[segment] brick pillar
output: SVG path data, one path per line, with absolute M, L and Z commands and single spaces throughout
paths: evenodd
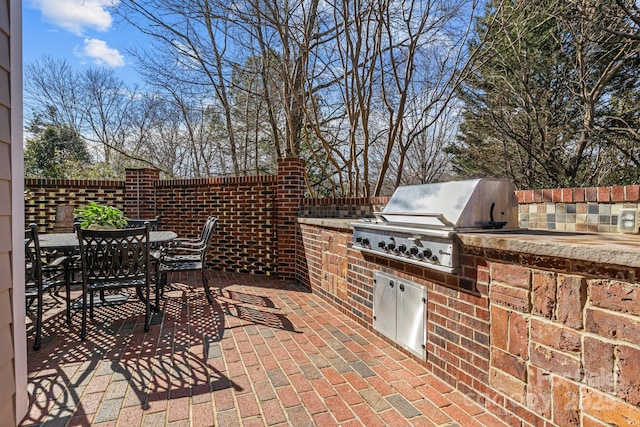
M 127 217 L 131 219 L 150 219 L 156 217 L 156 194 L 154 182 L 159 179 L 159 170 L 151 168 L 137 168 L 135 169 L 126 169 L 124 204 L 124 212 Z
M 276 204 L 277 202 L 276 221 L 277 245 L 277 275 L 279 279 L 295 280 L 296 276 L 297 220 L 298 213 L 303 200 L 305 187 L 304 178 L 304 161 L 296 158 L 288 158 L 279 161 L 278 166 Z

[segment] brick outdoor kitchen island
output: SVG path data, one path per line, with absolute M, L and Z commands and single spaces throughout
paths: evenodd
M 603 426 L 607 425 L 627 426 L 640 424 L 640 242 L 637 235 L 575 233 L 523 230 L 511 232 L 459 234 L 461 272 L 456 276 L 361 252 L 353 248 L 350 220 L 300 218 L 301 248 L 299 255 L 300 280 L 359 323 L 373 330 L 373 273 L 378 271 L 426 287 L 426 364 L 431 371 L 512 425 Z

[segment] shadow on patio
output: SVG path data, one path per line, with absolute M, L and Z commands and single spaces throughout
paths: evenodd
M 209 275 L 216 299 L 212 306 L 208 305 L 202 289 L 185 285 L 196 280 L 196 275 L 173 275 L 171 289 L 166 291 L 161 314 L 155 314 L 149 333 L 143 333 L 144 308 L 134 296 L 126 304 L 96 309 L 94 321 L 89 323 L 87 341 L 79 341 L 79 314 L 75 314 L 71 327 L 66 326 L 63 306 L 50 300 L 50 316 L 43 326 L 43 347 L 36 353 L 31 348 L 33 336 L 29 336 L 29 379 L 30 411 L 20 426 L 144 426 L 321 425 L 361 425 L 494 426 L 502 423 L 472 401 L 433 376 L 422 366 L 369 331 L 353 322 L 318 297 L 294 285 L 267 277 L 210 271 Z

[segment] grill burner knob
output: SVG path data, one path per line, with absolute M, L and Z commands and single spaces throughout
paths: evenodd
M 380 241 L 378 244 L 378 247 L 382 249 L 385 249 L 386 247 L 386 245 L 384 241 Z
M 432 255 L 432 251 L 429 249 L 425 249 L 423 252 L 423 256 L 428 259 L 430 259 Z
M 361 244 L 364 246 L 370 246 L 370 242 L 368 238 L 364 238 L 361 240 Z
M 407 249 L 405 244 L 400 244 L 397 250 L 398 253 L 405 253 Z
M 431 259 L 434 263 L 438 263 L 439 261 L 438 257 L 435 255 L 433 255 Z
M 395 243 L 394 241 L 390 241 L 386 246 L 386 249 L 390 250 L 394 250 L 396 246 L 395 247 Z
M 419 249 L 418 251 L 418 247 L 414 246 L 410 248 L 409 253 L 413 256 L 418 255 Z

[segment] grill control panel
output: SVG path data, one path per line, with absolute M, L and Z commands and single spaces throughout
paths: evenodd
M 371 227 L 366 223 L 355 225 L 353 239 L 354 248 L 366 253 L 370 253 L 450 273 L 457 273 L 458 267 L 458 246 L 453 240 L 452 233 L 437 233 L 440 235 L 433 235 L 424 230 L 399 227 L 390 227 L 380 224 Z

